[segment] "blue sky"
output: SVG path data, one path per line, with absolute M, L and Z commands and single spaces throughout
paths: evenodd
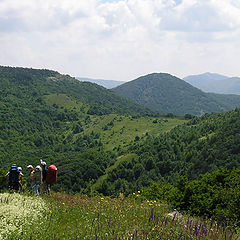
M 0 65 L 16 66 L 51 69 L 74 76 L 128 81 L 153 72 L 167 72 L 179 77 L 206 72 L 213 72 L 230 76 L 240 76 L 239 60 L 240 52 L 240 0 L 90 0 L 86 1 L 72 0 L 47 0 L 43 1 L 31 0 L 0 0 Z

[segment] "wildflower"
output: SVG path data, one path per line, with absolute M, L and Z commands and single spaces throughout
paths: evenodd
M 40 218 L 47 210 L 47 206 L 45 202 L 42 198 L 38 198 L 30 197 L 23 196 L 17 193 L 12 194 L 6 193 L 2 193 L 4 194 L 0 194 L 0 200 L 8 199 L 8 201 L 1 201 L 0 208 L 1 217 L 0 220 L 0 239 L 3 239 L 8 236 L 13 232 L 19 235 L 23 235 L 23 228 L 27 222 L 30 224 L 34 221 Z M 11 211 L 8 210 L 11 209 Z

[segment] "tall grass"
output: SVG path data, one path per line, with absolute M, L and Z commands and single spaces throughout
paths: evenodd
M 218 239 L 235 240 L 240 238 L 235 231 L 228 228 L 219 222 L 203 221 L 184 216 L 176 212 L 169 214 L 171 211 L 166 204 L 159 203 L 155 201 L 151 202 L 148 201 L 142 202 L 138 200 L 138 194 L 132 195 L 132 197 L 125 198 L 121 194 L 119 198 L 99 197 L 90 198 L 85 196 L 75 196 L 57 193 L 49 197 L 43 197 L 44 202 L 48 205 L 48 211 L 44 210 L 42 215 L 23 226 L 20 233 L 15 231 L 9 232 L 8 237 L 3 239 L 57 239 L 61 240 L 66 239 L 87 239 L 106 240 L 110 239 L 115 240 L 120 240 L 167 239 L 176 240 L 185 239 Z M 4 200 L 0 194 L 0 199 Z M 20 203 L 24 199 L 19 199 Z

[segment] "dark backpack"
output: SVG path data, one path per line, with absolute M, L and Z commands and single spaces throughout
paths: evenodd
M 19 174 L 20 174 L 17 166 L 13 165 L 13 167 L 12 165 L 9 171 L 9 183 L 11 184 L 18 183 L 19 181 Z
M 42 166 L 42 178 L 43 182 L 46 181 L 47 171 L 47 167 L 46 166 Z
M 56 183 L 57 181 L 57 169 L 55 165 L 50 165 L 47 170 L 46 183 L 49 184 Z

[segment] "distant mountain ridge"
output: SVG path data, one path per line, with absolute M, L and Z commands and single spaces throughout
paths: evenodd
M 186 76 L 188 77 L 183 78 L 183 80 L 200 89 L 206 92 L 210 92 L 224 94 L 236 94 L 240 95 L 240 78 L 238 77 L 228 77 L 223 75 L 212 73 L 207 72 L 202 74 L 196 75 Z
M 99 79 L 85 78 L 80 77 L 76 77 L 76 79 L 81 80 L 79 81 L 90 82 L 95 83 L 108 89 L 110 89 L 118 86 L 126 82 L 122 81 L 110 80 Z
M 194 87 L 185 81 L 166 73 L 153 73 L 138 78 L 132 81 L 123 84 L 113 89 L 117 93 L 136 102 L 137 103 L 158 111 L 169 112 L 182 115 L 189 113 L 189 114 L 200 115 L 205 113 L 218 112 L 222 112 L 230 110 L 240 106 L 240 96 L 230 95 L 223 95 L 206 93 L 195 87 Z

